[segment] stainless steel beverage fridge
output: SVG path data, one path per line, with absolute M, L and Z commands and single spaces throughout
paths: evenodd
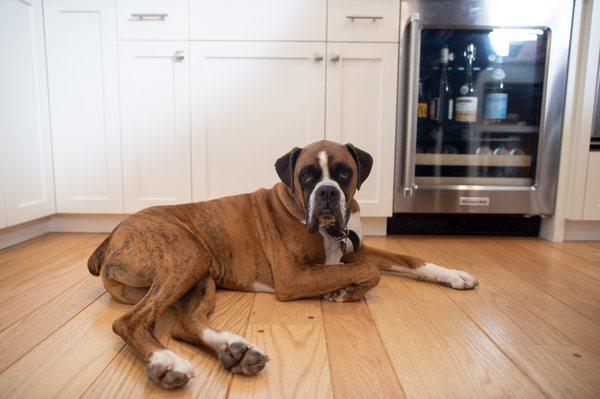
M 399 79 L 396 174 L 394 213 L 463 213 L 541 215 L 553 212 L 558 171 L 568 57 L 573 5 L 571 1 L 553 0 L 498 0 L 460 1 L 419 0 L 401 2 L 401 53 Z

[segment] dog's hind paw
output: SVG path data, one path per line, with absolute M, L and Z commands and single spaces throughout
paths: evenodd
M 149 377 L 155 382 L 164 388 L 173 389 L 185 385 L 194 375 L 192 368 L 189 363 L 172 352 L 165 349 L 153 353 L 147 368 Z
M 266 363 L 270 360 L 268 356 L 265 355 L 248 343 L 243 341 L 237 341 L 231 343 L 222 345 L 218 350 L 218 356 L 221 363 L 225 368 L 231 370 L 234 374 L 253 375 L 257 374 L 264 369 Z

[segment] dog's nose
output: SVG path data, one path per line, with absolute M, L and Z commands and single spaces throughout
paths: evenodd
M 321 199 L 328 200 L 334 200 L 338 198 L 339 196 L 339 190 L 337 190 L 334 186 L 328 185 L 324 185 L 319 188 L 316 193 L 316 196 Z

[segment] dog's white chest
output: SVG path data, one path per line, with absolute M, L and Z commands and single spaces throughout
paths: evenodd
M 323 238 L 324 249 L 326 257 L 325 263 L 326 265 L 339 264 L 344 254 L 340 247 L 340 240 L 327 234 L 325 230 L 320 229 L 320 233 Z M 360 242 L 362 242 L 362 228 L 359 211 L 352 214 L 351 215 L 347 224 L 347 228 L 357 234 Z M 346 238 L 345 240 L 346 252 L 350 252 L 353 251 L 353 245 L 350 239 Z

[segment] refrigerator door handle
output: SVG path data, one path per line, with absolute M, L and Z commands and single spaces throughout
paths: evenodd
M 410 15 L 408 23 L 409 31 L 409 37 L 406 82 L 405 80 L 407 98 L 405 102 L 406 106 L 404 117 L 405 140 L 404 145 L 404 168 L 402 178 L 403 194 L 407 196 L 413 195 L 415 186 L 414 180 L 415 172 L 415 158 L 416 144 L 415 135 L 417 127 L 416 103 L 417 99 L 417 93 L 416 89 L 418 84 L 420 50 L 420 31 L 419 33 L 420 14 L 416 12 Z

